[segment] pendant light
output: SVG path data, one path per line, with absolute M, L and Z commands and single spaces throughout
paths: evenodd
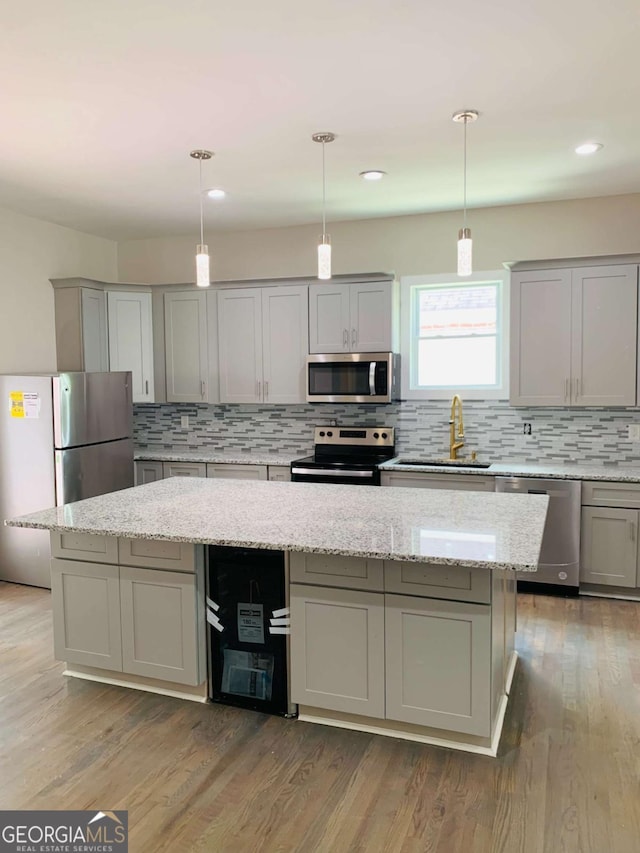
M 469 276 L 472 272 L 472 246 L 471 229 L 467 227 L 467 123 L 477 121 L 479 114 L 476 110 L 464 110 L 453 114 L 452 121 L 464 124 L 464 168 L 463 172 L 464 198 L 463 226 L 458 233 L 457 256 L 457 276 Z
M 210 272 L 208 247 L 204 242 L 203 211 L 202 161 L 211 159 L 213 155 L 212 151 L 201 149 L 190 151 L 190 156 L 199 161 L 199 189 L 200 211 L 200 242 L 197 246 L 196 253 L 196 285 L 203 288 L 210 286 Z
M 329 132 L 315 133 L 312 138 L 313 142 L 322 143 L 322 162 L 323 190 L 322 213 L 322 234 L 318 246 L 318 279 L 325 280 L 331 279 L 331 248 L 330 237 L 326 232 L 326 182 L 325 159 L 325 144 L 334 141 L 335 135 Z

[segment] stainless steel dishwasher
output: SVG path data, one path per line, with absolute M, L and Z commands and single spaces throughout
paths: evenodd
M 555 591 L 565 594 L 577 594 L 579 585 L 580 528 L 581 508 L 581 481 L 516 477 L 496 477 L 496 492 L 514 493 L 545 494 L 549 495 L 549 505 L 541 550 L 539 567 L 537 573 L 517 572 L 518 586 L 522 588 L 522 582 L 563 588 Z

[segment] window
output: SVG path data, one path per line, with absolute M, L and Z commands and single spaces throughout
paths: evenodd
M 475 274 L 461 282 L 453 277 L 415 276 L 402 278 L 403 397 L 409 399 L 446 397 L 455 392 L 464 391 L 467 397 L 485 398 L 506 397 L 506 289 L 504 273 Z

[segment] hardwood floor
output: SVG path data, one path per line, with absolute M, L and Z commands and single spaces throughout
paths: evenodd
M 519 597 L 519 661 L 498 759 L 493 759 L 396 740 L 280 719 L 218 706 L 204 705 L 62 677 L 62 665 L 52 659 L 50 597 L 46 591 L 0 583 L 0 808 L 129 809 L 130 850 L 139 853 L 202 851 L 213 853 L 316 851 L 323 853 L 396 853 L 637 853 L 640 849 L 640 604 L 589 597 L 576 600 L 527 595 Z

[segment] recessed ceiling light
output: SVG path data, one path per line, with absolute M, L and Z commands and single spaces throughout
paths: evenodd
M 575 149 L 575 153 L 582 155 L 588 155 L 593 154 L 600 150 L 604 146 L 600 143 L 594 142 L 590 142 L 579 145 Z
M 226 197 L 226 193 L 223 189 L 219 188 L 212 188 L 207 191 L 208 197 L 212 199 L 222 199 Z
M 364 179 L 370 181 L 377 181 L 382 179 L 387 173 L 383 171 L 379 170 L 367 170 L 359 173 L 359 175 Z

